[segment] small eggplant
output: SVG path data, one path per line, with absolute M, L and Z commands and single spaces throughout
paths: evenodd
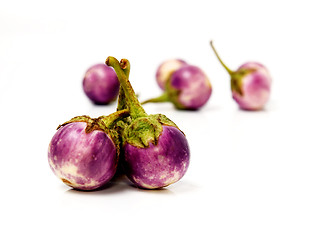
M 240 108 L 244 110 L 260 110 L 264 108 L 270 97 L 271 86 L 272 80 L 269 72 L 266 67 L 259 63 L 253 62 L 249 62 L 242 65 L 235 71 L 230 70 L 224 63 L 221 59 L 213 45 L 211 40 L 210 44 L 213 50 L 219 61 L 229 74 L 231 78 L 231 87 L 232 95 L 233 99 L 237 102 Z
M 96 64 L 88 69 L 84 76 L 83 83 L 83 89 L 88 98 L 95 104 L 100 105 L 105 105 L 113 101 L 117 98 L 119 91 L 119 82 L 116 74 L 112 68 L 107 66 L 103 64 Z
M 210 97 L 212 92 L 212 87 L 210 82 L 208 78 L 204 72 L 198 67 L 191 65 L 185 64 L 172 73 L 169 78 L 166 82 L 165 89 L 164 93 L 158 97 L 149 99 L 141 103 L 143 104 L 153 102 L 172 102 L 177 109 L 186 110 L 196 110 L 200 108 L 206 104 Z
M 50 167 L 57 177 L 69 186 L 79 190 L 94 190 L 106 184 L 114 175 L 118 164 L 119 152 L 118 136 L 116 131 L 111 128 L 117 120 L 128 115 L 128 111 L 124 110 L 112 114 L 108 116 L 103 116 L 93 119 L 87 116 L 81 116 L 73 118 L 58 127 L 58 130 L 53 137 L 49 145 L 48 154 L 48 158 Z

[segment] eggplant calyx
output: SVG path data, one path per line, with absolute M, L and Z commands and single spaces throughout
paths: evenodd
M 176 124 L 174 123 L 164 115 L 160 114 L 155 114 L 153 115 L 149 115 L 146 117 L 137 118 L 124 130 L 123 135 L 123 143 L 125 144 L 127 143 L 133 146 L 140 148 L 149 148 L 150 144 L 157 145 L 158 141 L 163 129 L 162 127 L 163 125 L 168 126 L 172 126 L 178 128 Z

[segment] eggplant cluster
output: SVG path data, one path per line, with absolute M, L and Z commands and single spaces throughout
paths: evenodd
M 119 61 L 113 57 L 108 57 L 105 64 L 96 64 L 86 72 L 83 82 L 84 91 L 94 104 L 107 104 L 118 97 L 117 111 L 107 116 L 92 118 L 86 115 L 75 117 L 59 126 L 49 145 L 48 156 L 51 169 L 64 183 L 76 189 L 89 190 L 100 188 L 110 181 L 117 171 L 119 167 L 137 187 L 148 189 L 162 188 L 180 180 L 185 174 L 189 166 L 190 152 L 188 143 L 184 134 L 175 123 L 162 114 L 148 115 L 137 98 L 129 80 L 130 68 L 130 63 L 126 58 Z M 163 90 L 163 94 L 158 97 L 147 100 L 141 103 L 158 102 L 172 102 L 177 109 L 186 110 L 197 110 L 206 104 L 212 94 L 212 86 L 207 76 L 199 67 L 192 65 L 181 59 L 171 59 L 162 63 L 157 69 L 156 78 L 159 87 Z M 267 69 L 262 64 L 255 62 L 249 62 L 242 65 L 235 71 L 230 70 L 221 59 L 211 41 L 210 44 L 216 56 L 221 64 L 229 74 L 232 96 L 242 110 L 262 110 L 270 97 L 271 77 Z
M 192 65 L 181 59 L 169 59 L 160 64 L 156 72 L 156 79 L 158 86 L 164 91 L 160 96 L 145 100 L 142 104 L 150 103 L 169 102 L 173 103 L 176 109 L 183 110 L 197 110 L 203 107 L 209 100 L 212 92 L 212 86 L 207 76 L 199 67 Z M 265 66 L 260 63 L 254 62 L 248 62 L 240 66 L 237 70 L 233 71 L 228 68 L 221 59 L 211 41 L 210 44 L 216 56 L 221 64 L 229 74 L 231 79 L 230 82 L 232 97 L 238 105 L 240 109 L 252 111 L 262 110 L 264 108 L 270 97 L 272 80 L 269 72 Z
M 131 181 L 138 187 L 146 189 L 156 189 L 164 187 L 176 182 L 184 176 L 189 166 L 190 154 L 188 142 L 184 134 L 173 121 L 161 114 L 148 115 L 139 102 L 129 81 L 130 65 L 128 59 L 123 59 L 119 62 L 115 57 L 108 57 L 105 64 L 114 69 L 120 84 L 117 111 L 107 116 L 101 116 L 97 118 L 91 118 L 87 116 L 81 116 L 75 117 L 59 126 L 49 145 L 48 156 L 50 168 L 63 182 L 73 188 L 81 190 L 92 190 L 100 188 L 110 181 L 120 166 Z

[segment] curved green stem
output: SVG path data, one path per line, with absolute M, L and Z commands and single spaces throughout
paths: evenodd
M 129 116 L 129 110 L 127 109 L 123 109 L 125 110 L 118 111 L 111 114 L 107 116 L 101 116 L 97 118 L 92 118 L 86 115 L 78 116 L 74 117 L 70 120 L 58 126 L 57 130 L 61 127 L 74 122 L 83 122 L 87 123 L 87 126 L 85 130 L 86 133 L 89 133 L 95 130 L 101 130 L 107 133 L 108 133 L 111 128 L 120 120 Z
M 109 66 L 113 67 L 116 73 L 122 89 L 123 89 L 125 95 L 126 103 L 127 106 L 129 110 L 132 119 L 135 119 L 141 117 L 146 117 L 147 115 L 137 98 L 135 93 L 123 69 L 125 69 L 127 65 L 124 63 L 128 64 L 128 60 L 124 59 L 123 58 L 122 63 L 123 61 L 122 68 L 119 62 L 116 58 L 109 56 L 106 60 L 106 64 Z
M 125 109 L 118 111 L 111 114 L 107 116 L 102 116 L 98 118 L 101 119 L 107 128 L 111 129 L 116 123 L 118 121 L 124 118 L 129 116 L 129 111 L 128 109 Z
M 163 94 L 157 97 L 146 100 L 140 103 L 143 104 L 141 105 L 148 103 L 164 102 L 168 102 L 170 101 L 169 96 L 167 92 L 164 92 Z
M 230 75 L 231 75 L 235 72 L 231 70 L 230 70 L 221 59 L 215 48 L 213 44 L 213 41 L 210 41 L 210 44 L 216 56 L 221 64 L 226 70 L 229 74 Z

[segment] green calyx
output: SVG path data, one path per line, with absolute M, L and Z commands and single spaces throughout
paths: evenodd
M 241 87 L 241 78 L 233 77 L 231 77 L 231 89 L 233 92 L 237 92 L 238 94 L 242 96 L 243 95 Z
M 125 119 L 129 117 L 129 110 L 125 109 L 113 113 L 107 116 L 101 116 L 97 118 L 92 118 L 86 115 L 80 116 L 75 117 L 68 121 L 58 126 L 57 130 L 63 126 L 75 122 L 83 122 L 87 123 L 87 126 L 85 130 L 85 133 L 90 133 L 94 131 L 95 130 L 103 131 L 104 132 L 111 138 L 115 145 L 117 150 L 117 154 L 119 157 L 120 151 L 120 137 L 125 127 L 124 124 Z
M 103 131 L 108 134 L 109 134 L 112 129 L 116 126 L 117 121 L 121 120 L 129 116 L 129 111 L 125 109 L 124 110 L 118 111 L 107 116 L 101 116 L 97 118 L 92 118 L 86 115 L 74 117 L 70 120 L 58 126 L 57 130 L 63 126 L 75 122 L 83 122 L 87 123 L 87 126 L 85 130 L 86 133 L 89 133 L 95 130 L 99 130 Z
M 162 125 L 171 126 L 178 128 L 176 124 L 169 119 L 165 115 L 159 114 L 155 114 L 153 115 L 149 115 L 146 117 L 137 118 L 124 130 L 122 139 L 123 143 L 127 143 L 136 147 L 141 148 L 145 148 L 149 147 L 150 143 L 157 145 L 160 136 L 162 132 Z
M 242 96 L 243 94 L 242 87 L 243 81 L 242 81 L 245 76 L 251 73 L 256 70 L 250 69 L 242 69 L 240 68 L 239 70 L 234 72 L 231 75 L 230 73 L 231 79 L 231 90 L 238 93 L 238 94 Z
M 83 122 L 87 123 L 87 126 L 85 130 L 86 133 L 89 133 L 95 130 L 99 130 L 104 131 L 104 130 L 106 127 L 100 118 L 92 118 L 86 115 L 81 115 L 83 116 L 78 116 L 74 117 L 68 121 L 58 126 L 57 130 L 63 126 L 64 126 L 71 123 L 78 122 Z
M 174 105 L 176 109 L 185 110 L 186 108 L 185 106 L 180 103 L 179 98 L 181 92 L 182 91 L 177 89 L 173 87 L 172 87 L 171 83 L 171 79 L 168 80 L 166 84 L 166 91 L 170 100 Z
M 149 147 L 150 142 L 151 143 L 155 145 L 156 145 L 159 137 L 162 131 L 162 127 L 160 123 L 154 119 L 149 117 L 142 117 L 135 120 L 124 130 L 123 135 L 123 143 L 129 143 L 129 144 L 137 147 L 144 148 Z

